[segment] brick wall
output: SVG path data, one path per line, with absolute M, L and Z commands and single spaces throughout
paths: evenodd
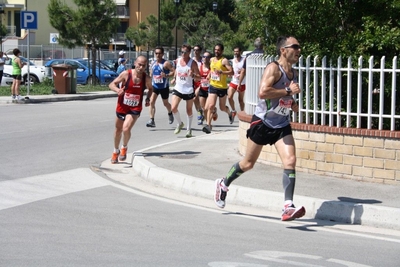
M 400 184 L 400 132 L 360 129 L 340 128 L 336 128 L 325 126 L 292 123 L 293 136 L 296 142 L 297 170 L 307 172 L 328 175 L 332 177 L 336 177 L 388 184 Z M 244 156 L 247 144 L 246 132 L 252 117 L 244 112 L 239 112 L 239 152 Z M 260 162 L 281 167 L 281 162 L 274 146 L 267 145 L 263 147 L 259 160 Z

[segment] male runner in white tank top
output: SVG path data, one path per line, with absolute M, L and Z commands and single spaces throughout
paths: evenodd
M 200 76 L 197 64 L 190 57 L 191 46 L 183 44 L 181 48 L 181 57 L 177 59 L 176 64 L 175 72 L 175 76 L 171 83 L 176 83 L 175 87 L 172 93 L 172 99 L 171 103 L 173 116 L 177 122 L 177 126 L 174 133 L 178 135 L 184 126 L 184 124 L 181 119 L 178 109 L 179 104 L 182 99 L 186 101 L 187 123 L 187 130 L 186 137 L 188 138 L 192 137 L 192 131 L 191 129 L 193 117 L 193 100 L 195 96 L 193 85 L 193 80 L 196 79 L 196 80 L 200 78 Z

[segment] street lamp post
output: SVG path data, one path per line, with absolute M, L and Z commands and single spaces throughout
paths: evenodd
M 160 4 L 161 6 L 161 0 L 158 0 L 158 36 L 157 45 L 160 46 L 160 13 L 161 9 Z
M 177 41 L 178 35 L 177 37 L 178 32 L 177 27 L 178 9 L 178 5 L 180 2 L 180 0 L 174 0 L 176 6 L 175 19 L 175 57 L 178 58 L 178 45 Z

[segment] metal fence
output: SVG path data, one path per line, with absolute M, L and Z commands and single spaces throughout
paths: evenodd
M 28 57 L 28 47 L 29 49 L 29 56 L 31 60 L 40 65 L 43 64 L 48 60 L 58 58 L 56 59 L 71 58 L 87 58 L 89 54 L 87 49 L 84 47 L 78 47 L 71 49 L 65 47 L 60 45 L 55 44 L 53 45 L 29 45 L 29 47 L 26 45 L 18 45 L 18 49 L 20 50 L 23 57 Z M 153 58 L 153 51 L 143 51 L 139 52 L 133 51 L 129 50 L 125 50 L 125 57 L 130 61 L 128 62 L 133 62 L 139 55 L 143 55 L 149 58 Z M 101 60 L 106 59 L 114 59 L 118 58 L 118 53 L 122 50 L 116 50 L 116 48 L 111 51 L 107 49 L 103 49 L 99 51 L 98 56 Z M 17 47 L 10 45 L 3 45 L 3 51 L 8 54 L 12 54 L 12 50 Z
M 400 129 L 400 104 L 399 106 L 400 92 L 396 89 L 400 85 L 397 79 L 400 71 L 397 67 L 399 61 L 395 56 L 391 62 L 386 62 L 385 57 L 376 62 L 372 56 L 367 60 L 360 57 L 354 61 L 350 56 L 344 65 L 341 57 L 335 62 L 327 62 L 327 57 L 301 57 L 294 68 L 298 70 L 299 76 L 299 82 L 302 92 L 295 97 L 299 104 L 299 112 L 293 114 L 292 121 L 300 123 L 338 127 L 372 129 L 396 131 Z M 258 89 L 265 66 L 272 61 L 278 59 L 274 56 L 252 56 L 247 57 L 247 71 L 245 100 L 246 98 L 246 113 L 253 114 L 258 101 Z

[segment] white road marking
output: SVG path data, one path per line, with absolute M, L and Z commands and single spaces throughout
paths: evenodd
M 0 182 L 0 210 L 14 207 L 41 200 L 90 189 L 111 185 L 112 183 L 102 178 L 89 169 L 85 168 L 81 168 L 72 170 L 49 174 L 13 180 L 4 181 Z

